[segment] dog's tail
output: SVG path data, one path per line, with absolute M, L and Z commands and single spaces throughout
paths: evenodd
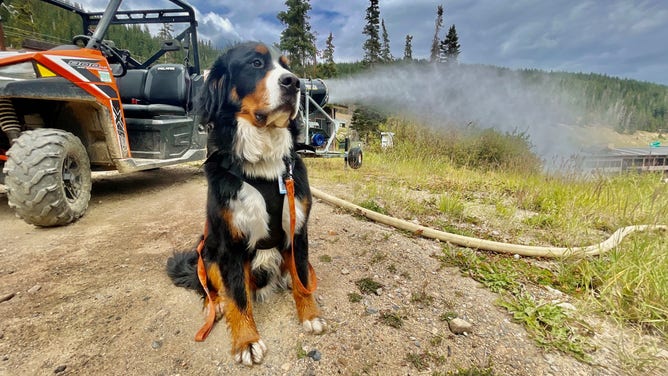
M 176 252 L 168 259 L 166 267 L 168 276 L 171 278 L 173 283 L 177 286 L 195 290 L 204 295 L 205 293 L 203 288 L 200 283 L 197 273 L 197 267 L 198 255 L 196 251 L 186 251 L 184 252 Z

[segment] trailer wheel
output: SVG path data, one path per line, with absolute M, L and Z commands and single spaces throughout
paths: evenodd
M 5 182 L 9 204 L 22 219 L 31 224 L 44 227 L 64 225 L 76 220 L 84 214 L 88 206 L 92 184 L 89 158 L 85 149 L 79 138 L 70 133 L 61 130 L 44 128 L 24 132 L 14 143 L 7 154 L 8 158 L 4 170 L 6 177 Z
M 347 162 L 348 160 L 348 165 L 353 169 L 357 169 L 361 167 L 363 159 L 363 155 L 362 150 L 360 147 L 353 147 L 348 151 Z

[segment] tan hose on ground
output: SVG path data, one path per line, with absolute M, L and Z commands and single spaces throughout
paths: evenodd
M 375 212 L 356 205 L 323 192 L 311 186 L 311 191 L 314 197 L 318 198 L 328 203 L 345 209 L 374 221 L 408 231 L 420 236 L 438 240 L 470 248 L 503 253 L 516 254 L 523 256 L 534 257 L 556 258 L 570 256 L 595 256 L 606 252 L 617 246 L 627 235 L 636 231 L 657 230 L 668 231 L 668 226 L 662 225 L 640 225 L 623 227 L 614 232 L 608 239 L 600 243 L 584 247 L 567 248 L 563 247 L 533 246 L 511 244 L 463 236 L 436 230 Z

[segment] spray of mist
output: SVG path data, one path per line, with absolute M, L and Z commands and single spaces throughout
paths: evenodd
M 366 73 L 342 79 L 327 80 L 331 103 L 367 105 L 387 110 L 395 114 L 408 115 L 429 126 L 443 128 L 451 128 L 473 126 L 479 129 L 492 128 L 503 133 L 522 132 L 528 135 L 536 153 L 547 163 L 572 156 L 581 148 L 575 141 L 573 126 L 578 116 L 575 110 L 568 105 L 558 83 L 551 81 L 546 75 L 522 73 L 506 69 L 484 66 L 431 64 L 425 65 L 412 64 L 400 66 L 385 67 Z

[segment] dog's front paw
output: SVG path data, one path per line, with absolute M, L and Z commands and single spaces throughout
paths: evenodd
M 308 333 L 316 334 L 320 334 L 324 332 L 326 328 L 326 324 L 325 320 L 319 317 L 316 317 L 310 320 L 304 320 L 302 323 L 304 330 Z
M 234 358 L 237 363 L 241 363 L 247 366 L 252 366 L 253 364 L 257 364 L 261 363 L 267 351 L 267 347 L 261 339 L 256 342 L 252 342 L 242 347 L 239 351 L 235 353 Z

